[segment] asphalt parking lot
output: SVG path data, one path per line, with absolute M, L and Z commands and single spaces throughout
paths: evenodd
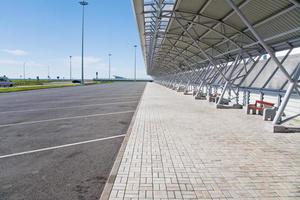
M 146 83 L 115 83 L 109 84 L 41 90 L 14 93 L 0 94 L 0 200 L 54 200 L 58 199 L 65 200 L 99 199 L 105 183 L 125 135 Z

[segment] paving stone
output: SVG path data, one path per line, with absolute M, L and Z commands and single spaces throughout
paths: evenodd
M 148 83 L 139 107 L 129 140 L 127 144 L 111 194 L 110 199 L 215 199 L 222 200 L 241 199 L 245 200 L 262 199 L 295 200 L 300 198 L 300 134 L 272 134 L 271 123 L 263 121 L 261 116 L 246 115 L 243 110 L 216 110 L 215 104 L 204 101 L 196 101 L 190 96 L 185 96 L 154 83 Z

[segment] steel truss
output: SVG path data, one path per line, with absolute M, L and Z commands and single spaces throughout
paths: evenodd
M 240 105 L 240 96 L 242 92 L 242 105 L 248 104 L 250 94 L 259 92 L 262 100 L 264 95 L 270 93 L 278 95 L 277 110 L 273 124 L 280 124 L 287 104 L 292 96 L 300 97 L 300 62 L 286 65 L 288 59 L 292 50 L 300 45 L 300 10 L 299 1 L 293 0 L 267 0 L 263 1 L 253 0 L 242 0 L 238 1 L 228 0 L 213 1 L 209 0 L 198 1 L 178 0 L 133 0 L 142 41 L 144 55 L 147 65 L 147 72 L 158 82 L 165 86 L 179 91 L 184 91 L 186 95 L 190 92 L 197 97 L 209 96 L 216 92 L 221 94 L 216 104 L 220 105 L 226 102 L 232 102 L 236 105 Z M 280 58 L 276 57 L 275 51 L 287 50 L 286 55 Z M 265 8 L 263 13 L 256 9 L 258 5 Z M 217 12 L 214 8 L 220 8 Z M 265 60 L 261 58 L 268 56 Z

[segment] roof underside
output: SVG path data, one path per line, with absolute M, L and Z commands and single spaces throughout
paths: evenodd
M 241 54 L 243 58 L 252 57 L 266 53 L 252 33 L 225 0 L 133 0 L 134 6 L 139 28 L 145 61 L 147 66 L 147 71 L 150 76 L 160 76 L 175 73 L 179 71 L 187 71 L 193 68 L 200 68 L 206 66 L 209 62 L 209 58 L 213 59 L 217 64 L 235 60 L 235 55 Z M 257 32 L 274 51 L 278 51 L 300 46 L 300 12 L 299 1 L 295 0 L 235 0 L 234 2 L 246 17 Z

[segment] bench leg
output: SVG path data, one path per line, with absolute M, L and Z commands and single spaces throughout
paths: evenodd
M 265 121 L 269 120 L 273 121 L 274 118 L 276 114 L 276 109 L 265 109 L 263 112 L 263 118 Z
M 269 117 L 267 112 L 264 112 L 263 116 L 263 120 L 266 121 L 267 121 Z

